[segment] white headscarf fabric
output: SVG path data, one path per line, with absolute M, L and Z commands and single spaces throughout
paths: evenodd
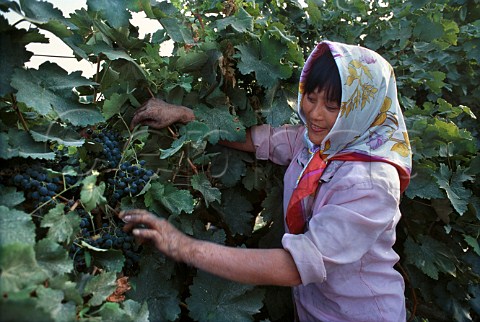
M 358 154 L 369 157 L 373 161 L 384 161 L 395 165 L 399 171 L 401 177 L 409 176 L 411 169 L 411 149 L 402 112 L 398 101 L 396 83 L 393 69 L 389 63 L 377 53 L 363 47 L 328 41 L 324 41 L 317 45 L 306 61 L 300 77 L 298 105 L 298 114 L 305 124 L 305 117 L 301 109 L 301 102 L 304 92 L 305 82 L 313 62 L 327 50 L 331 51 L 339 71 L 342 86 L 341 109 L 334 125 L 319 147 L 323 159 L 327 161 L 336 155 L 343 154 Z M 306 143 L 309 147 L 313 146 L 306 133 Z M 408 178 L 402 178 L 408 182 Z

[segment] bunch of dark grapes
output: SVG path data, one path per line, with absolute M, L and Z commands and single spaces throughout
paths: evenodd
M 130 162 L 125 162 L 121 164 L 119 169 L 116 174 L 115 178 L 111 178 L 108 180 L 109 184 L 113 187 L 113 199 L 118 200 L 125 196 L 132 196 L 142 191 L 145 185 L 155 173 L 151 170 L 147 170 L 142 167 L 146 164 L 144 160 L 141 160 L 138 165 L 131 164 Z
M 62 148 L 58 145 L 54 145 L 52 148 L 55 154 L 55 163 L 54 161 L 51 165 L 53 169 L 57 171 L 61 171 L 62 168 L 66 166 L 70 166 L 76 168 L 80 165 L 80 162 L 77 153 L 73 155 L 69 154 L 68 148 L 64 146 Z
M 26 193 L 26 198 L 32 200 L 35 206 L 39 204 L 51 201 L 53 197 L 63 190 L 63 186 L 60 177 L 49 177 L 46 172 L 46 171 L 40 168 L 28 168 L 25 172 L 16 174 L 13 178 L 13 183 Z
M 122 251 L 126 259 L 125 260 L 124 269 L 126 270 L 133 271 L 140 261 L 139 250 L 134 243 L 134 237 L 131 235 L 123 231 L 122 226 L 110 227 L 108 223 L 103 223 L 102 227 L 96 229 L 92 225 L 92 221 L 89 214 L 82 209 L 77 210 L 81 218 L 80 225 L 82 235 L 77 237 L 70 247 L 69 254 L 74 261 L 75 267 L 77 271 L 84 271 L 88 270 L 85 258 L 85 253 L 89 249 L 82 245 L 82 241 L 94 247 L 104 249 L 114 249 Z
M 120 136 L 117 132 L 106 130 L 108 129 L 104 129 L 99 132 L 93 132 L 92 136 L 92 140 L 97 143 L 101 144 L 103 148 L 102 154 L 104 158 L 108 163 L 110 167 L 117 167 L 122 157 L 121 140 Z

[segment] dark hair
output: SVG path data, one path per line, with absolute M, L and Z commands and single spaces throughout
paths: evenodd
M 332 54 L 331 54 L 330 50 L 326 50 L 323 54 L 314 61 L 310 71 L 307 76 L 304 89 L 306 95 L 315 92 L 316 90 L 321 91 L 325 90 L 326 98 L 330 101 L 337 102 L 340 107 L 341 103 L 341 97 L 342 89 L 339 71 Z

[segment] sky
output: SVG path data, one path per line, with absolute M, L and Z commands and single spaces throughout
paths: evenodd
M 74 71 L 82 71 L 83 76 L 90 77 L 96 72 L 96 65 L 84 60 L 78 61 L 74 58 L 45 57 L 44 55 L 64 56 L 73 57 L 73 51 L 57 37 L 48 31 L 40 30 L 49 40 L 49 44 L 34 43 L 27 45 L 26 49 L 34 53 L 30 61 L 26 63 L 26 67 L 35 69 L 45 61 L 55 62 L 70 73 Z M 139 28 L 140 37 L 147 33 L 153 33 L 162 27 L 158 21 L 146 18 L 144 14 L 138 13 L 132 13 L 132 18 L 131 23 Z M 66 18 L 77 9 L 86 8 L 86 0 L 48 0 L 45 2 L 50 2 L 55 7 L 61 10 Z M 2 13 L 12 24 L 21 19 L 21 16 L 14 12 Z M 29 23 L 24 22 L 17 25 L 17 28 L 29 28 Z M 168 54 L 168 47 L 166 51 Z

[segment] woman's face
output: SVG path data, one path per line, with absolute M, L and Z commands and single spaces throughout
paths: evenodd
M 320 145 L 335 123 L 340 110 L 340 107 L 337 102 L 327 100 L 324 94 L 324 91 L 319 91 L 317 90 L 309 94 L 305 94 L 302 100 L 302 108 L 306 121 L 306 125 L 308 129 L 308 135 L 311 142 L 317 145 Z

